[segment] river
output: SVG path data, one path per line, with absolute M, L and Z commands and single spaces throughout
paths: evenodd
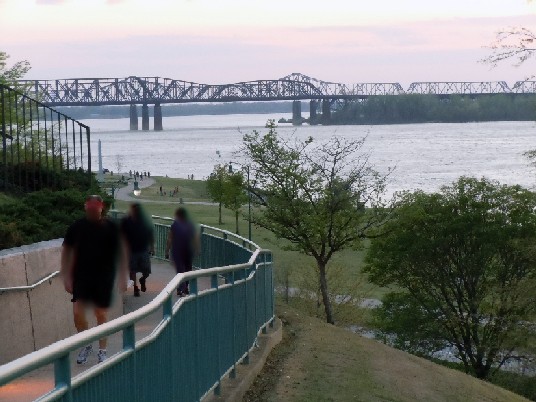
M 536 148 L 536 123 L 532 122 L 507 122 L 460 123 L 453 124 L 439 123 L 363 126 L 300 126 L 278 125 L 279 135 L 288 136 L 294 134 L 300 138 L 313 137 L 315 141 L 325 141 L 336 134 L 352 140 L 367 136 L 364 150 L 371 153 L 370 160 L 379 172 L 387 172 L 390 167 L 396 167 L 388 185 L 388 194 L 394 191 L 420 189 L 432 192 L 464 175 L 491 178 L 507 184 L 520 184 L 526 187 L 533 187 L 536 177 L 522 153 Z M 234 153 L 240 148 L 243 133 L 249 133 L 255 130 L 266 133 L 265 124 L 268 118 L 292 117 L 288 115 L 247 114 L 243 115 L 217 115 L 164 117 L 164 131 L 129 131 L 129 119 L 101 119 L 83 120 L 91 127 L 93 166 L 97 167 L 97 140 L 102 140 L 103 166 L 117 172 L 117 155 L 122 157 L 122 170 L 150 171 L 152 175 L 165 175 L 185 178 L 192 173 L 195 178 L 204 178 L 211 172 L 215 164 L 241 159 Z

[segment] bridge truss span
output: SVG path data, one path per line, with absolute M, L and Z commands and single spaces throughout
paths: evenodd
M 326 100 L 333 101 L 357 99 L 365 99 L 372 96 L 394 96 L 408 94 L 421 94 L 441 96 L 462 95 L 525 94 L 536 94 L 536 81 L 518 81 L 510 88 L 505 81 L 479 82 L 413 82 L 406 91 L 399 82 L 377 83 L 359 83 L 347 84 L 324 81 L 301 74 L 294 73 L 276 80 L 262 80 L 225 84 L 203 84 L 187 81 L 157 77 L 142 77 L 132 76 L 124 78 L 79 78 L 69 79 L 20 81 L 19 85 L 26 90 L 28 95 L 39 100 L 49 106 L 79 106 L 135 104 L 149 104 L 207 102 L 264 101 L 289 100 Z
M 427 94 L 443 96 L 444 95 L 483 95 L 502 94 L 513 93 L 505 81 L 494 81 L 492 82 L 415 82 L 410 85 L 407 91 L 408 94 Z

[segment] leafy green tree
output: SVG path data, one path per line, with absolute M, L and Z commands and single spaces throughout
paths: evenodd
M 215 165 L 213 172 L 208 177 L 206 182 L 208 194 L 213 201 L 219 204 L 219 218 L 218 223 L 222 225 L 222 206 L 225 200 L 225 184 L 228 173 L 226 165 L 217 164 L 219 165 Z
M 487 378 L 492 369 L 498 368 L 514 356 L 514 350 L 523 346 L 523 322 L 535 312 L 534 288 L 536 281 L 536 194 L 517 186 L 508 186 L 487 180 L 461 177 L 458 181 L 434 194 L 418 192 L 406 194 L 398 204 L 391 219 L 384 228 L 385 236 L 373 239 L 369 251 L 366 270 L 372 282 L 382 286 L 395 286 L 403 295 L 391 296 L 390 306 L 397 306 L 395 312 L 399 321 L 402 315 L 414 314 L 414 331 L 421 339 L 414 339 L 414 344 L 421 349 L 426 342 L 442 342 L 455 348 L 467 371 L 481 378 Z
M 223 200 L 224 206 L 233 211 L 235 215 L 236 233 L 239 234 L 239 227 L 238 223 L 239 219 L 239 214 L 241 207 L 249 200 L 245 191 L 244 175 L 239 171 L 231 173 L 227 173 L 224 183 Z
M 335 137 L 328 142 L 316 145 L 311 137 L 305 140 L 292 139 L 286 140 L 278 137 L 274 121 L 268 121 L 268 134 L 262 135 L 255 131 L 243 137 L 243 153 L 249 160 L 251 180 L 250 184 L 253 201 L 257 206 L 252 217 L 253 223 L 274 233 L 277 238 L 288 240 L 291 248 L 314 258 L 318 272 L 319 284 L 327 322 L 334 323 L 334 316 L 328 288 L 327 273 L 328 264 L 334 255 L 344 249 L 359 247 L 372 228 L 380 224 L 384 218 L 384 203 L 381 198 L 387 178 L 374 170 L 362 149 L 365 139 L 350 141 Z
M 0 84 L 5 84 L 11 86 L 17 86 L 19 85 L 15 82 L 23 77 L 31 68 L 29 62 L 25 60 L 17 62 L 8 68 L 7 61 L 10 56 L 6 52 L 0 51 Z

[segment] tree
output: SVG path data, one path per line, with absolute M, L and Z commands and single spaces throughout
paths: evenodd
M 512 27 L 497 32 L 495 42 L 488 47 L 492 50 L 492 54 L 482 60 L 482 62 L 496 67 L 498 63 L 510 59 L 516 60 L 514 65 L 518 66 L 522 64 L 527 60 L 534 56 L 536 49 L 536 34 L 527 28 L 521 27 Z
M 487 378 L 492 368 L 498 368 L 514 356 L 515 348 L 521 346 L 519 335 L 523 327 L 521 323 L 535 312 L 536 306 L 533 290 L 536 283 L 536 194 L 517 186 L 508 186 L 487 180 L 463 177 L 448 187 L 443 187 L 440 193 L 428 194 L 417 192 L 405 195 L 397 205 L 392 218 L 384 227 L 385 236 L 373 239 L 367 258 L 366 272 L 373 283 L 383 286 L 394 286 L 404 293 L 399 298 L 396 314 L 399 320 L 405 311 L 421 318 L 413 321 L 413 333 L 422 334 L 420 348 L 428 341 L 432 343 L 439 341 L 454 348 L 467 371 L 481 378 Z M 396 306 L 396 297 L 391 296 L 390 305 Z M 434 336 L 426 340 L 426 333 Z
M 206 181 L 207 189 L 209 195 L 213 201 L 219 204 L 219 219 L 218 223 L 222 225 L 222 205 L 225 199 L 225 184 L 226 178 L 228 173 L 225 165 L 217 164 L 219 165 L 215 165 L 213 172 L 209 176 Z
M 289 248 L 315 258 L 321 292 L 327 323 L 335 323 L 328 289 L 326 270 L 333 255 L 342 250 L 359 246 L 371 229 L 382 222 L 384 204 L 381 198 L 385 185 L 386 178 L 374 170 L 362 149 L 365 139 L 350 141 L 335 137 L 325 143 L 315 146 L 312 137 L 305 140 L 283 140 L 277 134 L 273 119 L 267 123 L 268 134 L 262 135 L 255 131 L 243 137 L 243 154 L 249 161 L 251 178 L 250 189 L 253 203 L 258 206 L 252 216 L 252 223 L 272 231 L 277 238 L 289 240 Z
M 235 213 L 236 233 L 239 234 L 239 227 L 238 223 L 240 210 L 242 206 L 248 199 L 245 189 L 244 177 L 241 171 L 226 174 L 223 191 L 223 202 L 225 207 L 231 210 Z
M 5 84 L 11 86 L 17 86 L 16 81 L 22 78 L 31 68 L 29 62 L 25 60 L 17 62 L 9 68 L 7 66 L 7 61 L 10 56 L 6 53 L 0 50 L 0 84 Z
M 118 155 L 120 154 L 116 155 L 116 161 L 117 173 L 120 174 L 121 174 L 124 165 L 123 164 L 124 157 L 122 156 L 124 155 Z

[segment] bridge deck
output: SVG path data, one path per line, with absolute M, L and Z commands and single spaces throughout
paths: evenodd
M 33 400 L 54 388 L 54 367 L 50 365 L 33 372 L 5 386 L 0 388 L 0 402 L 24 402 Z M 176 275 L 173 268 L 169 263 L 152 259 L 152 273 L 147 282 L 147 293 L 141 293 L 141 297 L 133 298 L 131 287 L 125 294 L 123 304 L 125 314 L 137 309 L 151 301 L 169 282 Z M 135 327 L 137 340 L 141 339 L 149 334 L 161 320 L 163 311 L 159 310 L 147 317 Z M 94 352 L 86 365 L 78 365 L 76 361 L 76 353 L 71 354 L 71 368 L 73 377 L 83 372 L 97 364 L 96 352 L 99 345 L 93 344 Z M 122 336 L 120 332 L 108 338 L 108 356 L 115 354 L 122 349 Z M 209 278 L 201 278 L 198 282 L 199 290 L 210 288 Z

